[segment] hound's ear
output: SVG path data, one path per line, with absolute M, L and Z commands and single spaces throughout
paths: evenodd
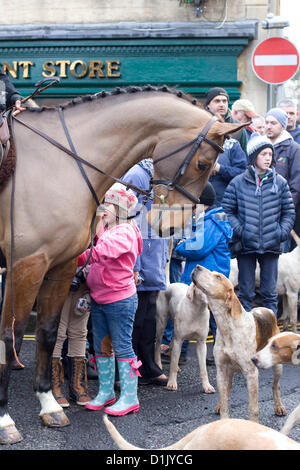
M 296 350 L 292 355 L 291 361 L 293 365 L 295 365 L 299 366 L 300 364 L 300 339 L 295 346 L 294 344 L 293 347 L 297 346 L 296 347 Z
M 188 299 L 192 302 L 194 301 L 195 289 L 195 285 L 192 283 L 187 291 L 187 294 L 186 295 Z
M 229 313 L 235 321 L 238 319 L 242 312 L 242 308 L 241 304 L 236 295 L 233 288 L 229 290 L 228 289 L 227 297 L 225 303 L 229 310 Z
M 296 350 L 298 350 L 299 355 L 300 353 L 300 341 L 299 339 L 295 339 L 291 344 L 291 347 Z

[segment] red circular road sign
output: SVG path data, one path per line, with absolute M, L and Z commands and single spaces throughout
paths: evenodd
M 296 73 L 299 67 L 299 54 L 297 48 L 287 39 L 276 37 L 272 37 L 261 42 L 254 51 L 252 57 L 252 66 L 253 70 L 259 79 L 269 84 L 281 84 L 292 78 Z

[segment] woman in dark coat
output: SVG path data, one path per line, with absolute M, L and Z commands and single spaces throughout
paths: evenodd
M 289 187 L 285 179 L 275 172 L 274 149 L 270 141 L 265 136 L 255 136 L 250 139 L 247 150 L 249 165 L 245 172 L 232 179 L 225 192 L 222 205 L 230 220 L 233 231 L 233 239 L 241 241 L 241 249 L 237 257 L 239 272 L 239 299 L 247 311 L 251 310 L 255 294 L 255 272 L 257 260 L 260 266 L 260 291 L 263 301 L 263 306 L 272 309 L 276 316 L 278 299 L 276 288 L 278 269 L 278 258 L 281 251 L 281 245 L 288 237 L 293 226 L 295 217 L 295 210 Z

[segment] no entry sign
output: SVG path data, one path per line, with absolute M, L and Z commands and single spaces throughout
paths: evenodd
M 280 84 L 292 78 L 298 70 L 299 64 L 299 54 L 295 46 L 288 40 L 283 38 L 274 37 L 262 41 L 255 49 L 252 56 L 252 66 L 253 70 L 259 79 L 269 84 Z

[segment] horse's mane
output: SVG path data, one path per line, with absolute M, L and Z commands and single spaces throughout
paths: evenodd
M 110 96 L 149 92 L 160 92 L 169 93 L 174 95 L 187 101 L 192 104 L 197 106 L 202 107 L 202 105 L 196 98 L 191 95 L 179 90 L 175 88 L 171 88 L 166 85 L 161 86 L 157 87 L 150 85 L 146 85 L 141 87 L 137 86 L 129 86 L 125 88 L 116 87 L 111 91 L 101 91 L 94 94 L 84 95 L 76 97 L 69 101 L 60 105 L 59 106 L 65 109 L 70 107 L 76 105 L 91 101 L 105 98 Z M 41 112 L 45 110 L 57 110 L 57 106 L 50 106 L 32 107 L 28 106 L 27 110 L 35 112 Z

